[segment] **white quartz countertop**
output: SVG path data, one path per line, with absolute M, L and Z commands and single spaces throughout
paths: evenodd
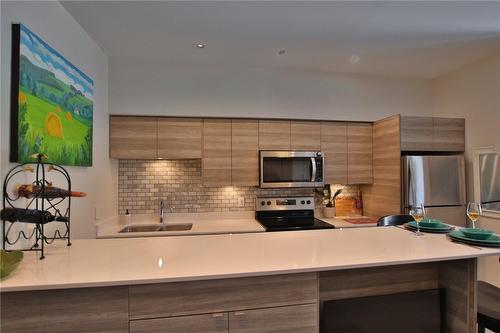
M 184 236 L 214 234 L 237 233 L 265 232 L 265 230 L 255 218 L 255 211 L 244 211 L 242 212 L 220 212 L 198 213 L 166 213 L 164 223 L 168 225 L 182 224 L 187 223 L 192 224 L 191 230 L 175 231 L 133 232 L 134 233 L 120 233 L 119 231 L 128 225 L 136 225 L 155 224 L 159 225 L 159 215 L 150 214 L 132 215 L 121 215 L 112 217 L 105 220 L 96 227 L 96 238 L 120 238 L 141 237 L 164 236 Z
M 365 216 L 337 216 L 333 218 L 329 218 L 323 217 L 317 213 L 317 218 L 325 222 L 332 224 L 337 228 L 352 228 L 373 227 L 377 227 L 377 221 Z M 355 220 L 366 220 L 371 222 L 369 223 L 364 222 L 362 223 L 355 223 L 349 222 Z
M 259 222 L 255 220 L 255 211 L 243 211 L 241 212 L 220 212 L 198 213 L 170 213 L 165 215 L 165 224 L 172 225 L 186 223 L 191 223 L 193 227 L 189 230 L 179 231 L 144 232 L 120 233 L 120 230 L 129 225 L 159 224 L 159 216 L 154 214 L 126 215 L 119 215 L 108 218 L 100 223 L 96 227 L 96 238 L 120 238 L 141 237 L 164 236 L 184 236 L 214 234 L 237 233 L 264 232 L 265 230 Z M 348 228 L 371 227 L 376 226 L 376 223 L 364 223 L 356 224 L 348 221 L 354 218 L 361 219 L 367 217 L 359 216 L 341 216 L 333 218 L 326 218 L 322 216 L 320 212 L 316 212 L 315 217 L 333 225 L 337 228 Z
M 331 270 L 458 259 L 500 254 L 500 248 L 479 248 L 451 242 L 443 235 L 428 234 L 417 238 L 412 232 L 396 227 L 370 228 L 325 229 L 321 230 L 205 235 L 194 237 L 153 237 L 114 239 L 75 240 L 69 248 L 62 241 L 46 247 L 46 259 L 39 260 L 36 253 L 28 252 L 16 271 L 0 282 L 0 292 L 139 284 L 251 276 Z

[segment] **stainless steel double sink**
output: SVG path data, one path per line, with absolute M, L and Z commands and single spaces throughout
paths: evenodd
M 124 233 L 145 232 L 149 232 L 172 231 L 187 231 L 192 229 L 192 224 L 190 223 L 179 224 L 143 224 L 129 225 L 120 230 L 119 233 Z

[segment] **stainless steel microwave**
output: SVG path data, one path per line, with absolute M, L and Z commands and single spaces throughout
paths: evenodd
M 323 153 L 318 151 L 313 152 L 301 151 L 264 151 L 260 151 L 260 188 L 282 188 L 305 187 L 318 187 L 324 185 L 324 162 Z

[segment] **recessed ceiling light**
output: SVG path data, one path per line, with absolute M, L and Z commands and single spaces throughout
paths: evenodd
M 360 61 L 360 57 L 356 54 L 353 54 L 349 59 L 350 62 L 354 64 L 358 63 Z
M 284 55 L 286 52 L 286 50 L 282 49 L 277 52 L 279 56 L 280 55 Z
M 196 46 L 197 48 L 201 49 L 205 48 L 206 45 L 203 43 L 197 43 Z

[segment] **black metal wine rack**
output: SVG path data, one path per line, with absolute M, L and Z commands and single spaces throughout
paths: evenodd
M 71 192 L 71 179 L 67 170 L 58 164 L 44 163 L 45 156 L 37 153 L 36 157 L 37 161 L 32 163 L 23 163 L 14 167 L 7 173 L 3 185 L 3 207 L 1 215 L 3 235 L 2 241 L 3 249 L 10 250 L 22 241 L 32 245 L 16 250 L 29 251 L 40 251 L 40 259 L 44 259 L 45 244 L 50 244 L 57 240 L 67 240 L 67 245 L 71 246 L 70 230 L 71 196 L 54 198 L 50 198 L 45 195 L 45 189 L 53 184 L 45 178 L 50 173 L 61 174 L 66 183 L 58 187 Z M 21 196 L 14 190 L 14 195 L 8 191 L 16 188 L 15 178 L 30 173 L 34 174 L 32 185 L 39 186 L 40 190 L 31 198 L 27 199 Z M 61 232 L 58 227 L 50 236 L 46 235 L 48 223 L 58 223 L 63 225 Z M 17 230 L 12 227 L 24 223 L 24 230 Z M 33 226 L 30 231 L 25 232 L 29 225 Z M 22 202 L 24 207 L 19 207 Z

